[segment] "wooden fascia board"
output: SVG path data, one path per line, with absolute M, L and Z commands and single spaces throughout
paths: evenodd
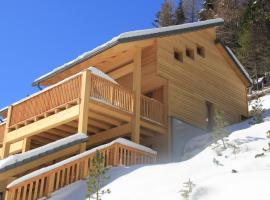
M 21 140 L 27 137 L 30 137 L 34 135 L 50 129 L 66 123 L 71 121 L 77 119 L 79 115 L 79 104 L 68 109 L 55 114 L 23 127 L 8 133 L 6 138 L 6 142 L 9 143 L 13 143 Z

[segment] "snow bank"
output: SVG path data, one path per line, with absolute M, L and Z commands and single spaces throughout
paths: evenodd
M 156 155 L 158 153 L 149 148 L 122 138 L 118 138 L 118 139 L 104 145 L 99 146 L 90 150 L 84 152 L 75 156 L 69 158 L 53 165 L 51 165 L 47 167 L 42 168 L 26 175 L 19 178 L 10 183 L 7 187 L 8 188 L 9 188 L 20 183 L 25 181 L 31 178 L 47 172 L 54 169 L 71 162 L 75 160 L 77 160 L 81 158 L 96 152 L 98 150 L 104 149 L 105 148 L 117 143 L 120 144 L 122 144 L 140 150 Z
M 2 160 L 0 160 L 0 172 L 4 171 L 17 166 L 26 162 L 31 161 L 34 159 L 47 154 L 51 152 L 56 150 L 57 148 L 62 147 L 68 145 L 70 145 L 75 142 L 80 142 L 85 140 L 89 137 L 84 134 L 80 133 L 73 135 L 56 141 L 51 143 L 32 150 L 28 151 L 24 153 L 13 155 L 6 158 Z
M 268 147 L 266 135 L 266 131 L 270 130 L 269 112 L 270 106 L 270 95 L 262 98 L 266 113 L 265 122 L 255 125 L 250 125 L 248 120 L 228 127 L 232 132 L 228 138 L 228 142 L 237 144 L 239 148 L 237 153 L 234 153 L 232 147 L 222 151 L 220 156 L 217 155 L 210 145 L 199 151 L 202 151 L 192 158 L 183 162 L 139 167 L 123 167 L 110 170 L 109 175 L 114 178 L 102 189 L 110 189 L 111 193 L 102 197 L 103 200 L 147 200 L 151 199 L 158 200 L 179 200 L 183 199 L 179 192 L 183 187 L 183 183 L 190 180 L 196 185 L 191 195 L 190 200 L 241 200 L 239 199 L 252 200 L 256 199 L 263 200 L 270 200 L 269 182 L 270 178 L 270 152 L 264 152 L 262 149 Z M 62 190 L 53 194 L 51 200 L 54 200 L 62 194 L 70 194 L 69 189 L 63 188 Z M 206 142 L 210 141 L 206 135 L 204 138 L 198 138 L 188 145 L 192 146 L 196 148 L 196 141 L 204 140 Z M 213 162 L 214 157 L 221 163 L 220 167 Z M 85 200 L 84 195 L 80 194 L 76 200 Z M 263 153 L 265 155 L 255 159 L 255 155 Z M 231 173 L 234 169 L 237 173 Z M 81 188 L 86 185 L 81 184 Z

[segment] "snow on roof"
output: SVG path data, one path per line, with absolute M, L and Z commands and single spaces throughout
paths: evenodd
M 157 155 L 157 152 L 149 148 L 144 146 L 122 138 L 119 138 L 111 142 L 97 147 L 90 150 L 84 152 L 75 156 L 69 158 L 53 165 L 51 165 L 47 167 L 42 168 L 26 175 L 19 178 L 10 183 L 7 187 L 8 188 L 9 188 L 20 183 L 39 175 L 47 172 L 61 166 L 86 156 L 97 151 L 105 148 L 117 143 L 120 144 L 121 144 L 140 150 L 156 155 Z
M 179 25 L 164 27 L 148 29 L 132 31 L 123 33 L 113 38 L 109 41 L 89 51 L 84 53 L 73 60 L 69 62 L 64 64 L 61 66 L 56 68 L 50 72 L 38 78 L 34 81 L 32 85 L 35 86 L 39 84 L 40 82 L 45 80 L 72 67 L 77 64 L 82 62 L 108 49 L 118 44 L 123 43 L 141 40 L 157 37 L 169 36 L 170 35 L 183 33 L 216 26 L 223 25 L 224 20 L 220 18 L 216 18 L 218 19 L 214 19 L 183 24 Z
M 2 160 L 0 160 L 0 173 L 1 173 L 12 168 L 17 167 L 27 162 L 31 162 L 31 161 L 47 155 L 52 152 L 58 151 L 71 146 L 72 145 L 80 143 L 86 141 L 88 137 L 87 135 L 80 133 L 78 133 L 73 135 L 56 141 L 46 145 L 40 147 L 20 154 L 12 155 Z
M 89 67 L 88 70 L 90 71 L 95 75 L 110 81 L 116 84 L 118 84 L 113 78 L 106 74 L 102 71 L 94 67 Z

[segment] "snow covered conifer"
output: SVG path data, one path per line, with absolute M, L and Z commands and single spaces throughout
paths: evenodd
M 102 187 L 105 181 L 110 178 L 106 175 L 106 174 L 109 169 L 109 168 L 104 166 L 104 158 L 100 151 L 97 150 L 95 156 L 91 162 L 92 162 L 92 164 L 89 170 L 89 175 L 87 187 L 87 193 L 86 197 L 90 200 L 92 199 L 97 200 L 102 200 L 102 196 L 111 192 L 109 189 L 105 190 L 101 190 Z

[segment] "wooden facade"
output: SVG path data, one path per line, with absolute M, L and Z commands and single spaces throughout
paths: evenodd
M 123 42 L 78 63 L 73 66 L 40 81 L 39 85 L 47 87 L 35 94 L 9 106 L 3 113 L 5 120 L 0 126 L 0 150 L 2 158 L 17 153 L 25 152 L 79 132 L 87 134 L 89 140 L 70 150 L 69 155 L 84 151 L 105 143 L 119 137 L 123 137 L 152 148 L 158 152 L 158 157 L 169 157 L 171 140 L 170 126 L 172 116 L 192 125 L 207 130 L 209 123 L 209 106 L 223 110 L 227 121 L 233 123 L 240 121 L 242 115 L 248 117 L 247 102 L 247 93 L 248 81 L 224 50 L 216 41 L 215 26 L 201 29 L 157 37 L 150 37 L 134 41 Z M 115 80 L 118 84 L 96 75 L 87 69 L 92 65 L 105 73 Z M 47 164 L 60 157 L 48 157 Z M 26 170 L 33 170 L 38 166 L 33 163 Z M 6 177 L 5 182 L 14 175 Z M 42 177 L 47 181 L 50 179 Z

